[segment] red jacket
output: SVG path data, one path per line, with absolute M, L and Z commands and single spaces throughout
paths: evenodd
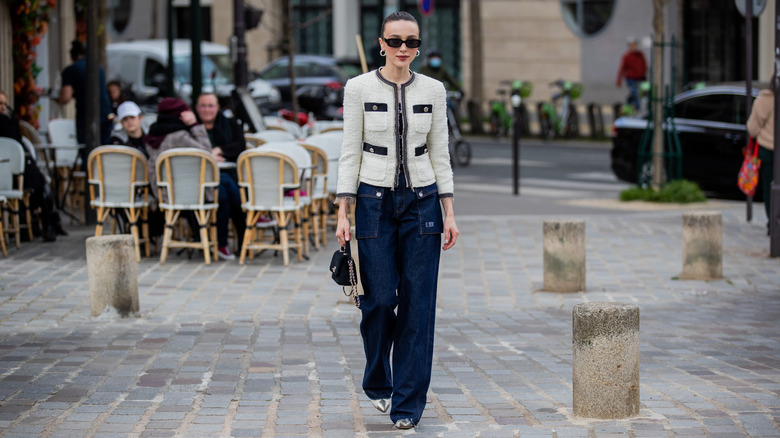
M 647 69 L 647 66 L 645 58 L 642 52 L 637 50 L 638 51 L 627 51 L 622 58 L 617 77 L 617 85 L 620 86 L 623 78 L 635 80 L 644 80 Z

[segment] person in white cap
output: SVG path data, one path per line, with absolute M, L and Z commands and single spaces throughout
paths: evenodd
M 146 134 L 143 130 L 142 125 L 142 112 L 138 105 L 131 101 L 125 101 L 117 107 L 117 118 L 120 122 L 123 129 L 118 131 L 114 131 L 111 138 L 110 143 L 116 145 L 124 145 L 133 147 L 142 152 L 148 158 L 149 155 L 146 149 L 146 145 L 142 138 Z

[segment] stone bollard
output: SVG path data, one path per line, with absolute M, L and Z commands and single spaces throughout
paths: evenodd
M 123 316 L 139 312 L 137 266 L 134 242 L 132 235 L 108 235 L 90 237 L 86 239 L 87 265 L 92 316 L 100 316 L 106 307 L 110 306 Z
M 586 286 L 585 225 L 585 220 L 545 220 L 543 224 L 543 269 L 544 273 L 543 284 L 543 290 L 555 292 L 573 292 L 584 291 Z
M 709 212 L 700 211 L 683 213 L 683 272 L 681 277 L 685 279 L 706 280 L 722 278 L 722 215 L 718 212 Z
M 576 416 L 591 418 L 608 419 L 625 418 L 639 413 L 639 308 L 632 304 L 594 302 L 575 305 L 573 311 L 573 409 Z

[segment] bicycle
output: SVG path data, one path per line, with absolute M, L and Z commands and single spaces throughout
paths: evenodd
M 583 84 L 559 79 L 548 85 L 558 87 L 560 91 L 552 95 L 551 102 L 540 102 L 537 107 L 540 121 L 540 137 L 543 139 L 551 139 L 558 135 L 567 138 L 575 137 L 579 135 L 579 120 L 577 112 L 572 101 L 580 96 L 583 90 Z
M 489 101 L 490 109 L 488 118 L 492 136 L 497 139 L 503 136 L 508 136 L 511 131 L 513 124 L 513 112 L 507 109 L 507 97 L 515 94 L 520 95 L 522 99 L 530 96 L 533 86 L 531 82 L 517 80 L 513 81 L 505 80 L 498 83 L 509 88 L 500 88 L 496 90 L 501 98 Z M 521 102 L 520 107 L 521 127 L 522 133 L 529 133 L 527 111 L 525 105 Z
M 464 167 L 469 165 L 472 155 L 472 149 L 470 144 L 462 137 L 458 119 L 455 113 L 455 108 L 459 107 L 460 102 L 463 97 L 463 93 L 459 91 L 447 91 L 447 116 L 448 126 L 450 134 L 449 139 L 450 159 L 452 165 L 457 164 Z

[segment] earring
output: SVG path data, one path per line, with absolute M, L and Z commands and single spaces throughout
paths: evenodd
M 415 57 L 420 56 L 420 52 L 418 49 L 415 56 L 417 56 Z
M 382 57 L 386 56 L 386 51 L 382 50 L 381 49 L 379 53 Z

